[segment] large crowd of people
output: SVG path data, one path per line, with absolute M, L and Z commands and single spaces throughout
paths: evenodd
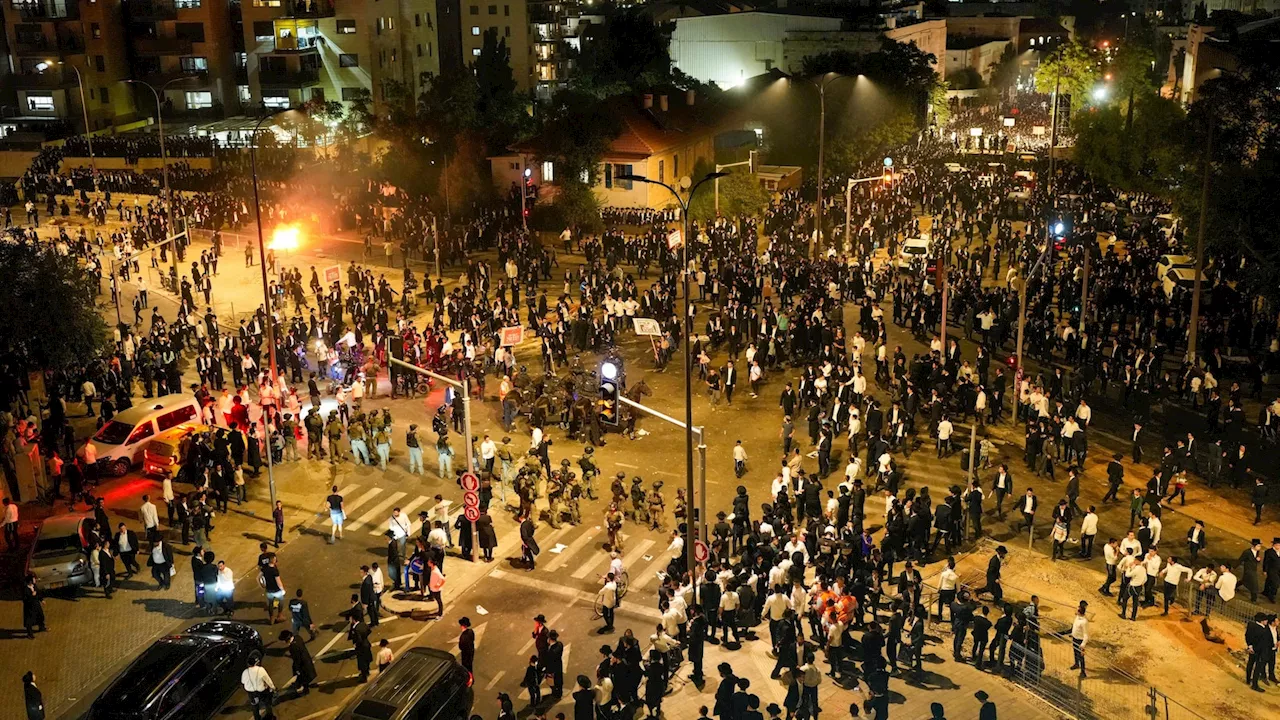
M 435 247 L 467 280 L 449 289 L 404 270 L 400 287 L 355 262 L 336 283 L 273 262 L 270 301 L 232 324 L 200 308 L 223 256 L 217 241 L 195 258 L 176 248 L 182 268 L 170 280 L 180 308 L 168 319 L 139 291 L 131 319 L 116 327 L 113 350 L 76 373 L 49 378 L 55 400 L 97 403 L 101 423 L 142 396 L 194 390 L 215 433 L 195 443 L 187 496 L 164 496 L 190 516 L 228 502 L 265 461 L 310 458 L 386 466 L 392 441 L 390 415 L 365 409 L 393 338 L 403 359 L 469 381 L 480 399 L 500 402 L 505 432 L 529 432 L 530 444 L 462 437 L 460 397 L 449 394 L 426 433 L 413 426 L 404 440 L 421 473 L 421 447 L 434 447 L 442 479 L 461 473 L 456 446 L 470 442 L 481 465 L 483 505 L 514 492 L 517 517 L 535 532 L 534 503 L 545 493 L 549 523 L 581 522 L 580 504 L 598 497 L 616 550 L 624 523 L 665 530 L 666 497 L 620 472 L 596 492 L 610 474 L 591 459 L 604 434 L 582 353 L 611 353 L 636 316 L 658 319 L 662 333 L 651 362 L 660 369 L 688 342 L 698 383 L 713 402 L 731 405 L 739 385 L 779 397 L 781 448 L 742 448 L 769 461 L 773 481 L 744 485 L 711 526 L 709 562 L 687 568 L 679 529 L 672 533 L 672 561 L 657 601 L 664 618 L 655 635 L 626 633 L 576 685 L 575 718 L 610 718 L 623 708 L 659 707 L 672 669 L 686 652 L 698 681 L 705 642 L 752 639 L 760 622 L 788 687 L 786 716 L 816 717 L 821 655 L 832 676 L 864 683 L 874 717 L 886 716 L 891 675 L 919 676 L 930 603 L 948 606 L 956 659 L 1023 677 L 1041 672 L 1038 615 L 1015 610 L 1001 598 L 999 554 L 983 588 L 966 591 L 944 572 L 935 591 L 926 586 L 919 565 L 943 558 L 1008 504 L 1030 527 L 1047 525 L 1033 490 L 1015 494 L 1007 464 L 940 499 L 904 475 L 905 459 L 924 442 L 953 454 L 955 422 L 998 423 L 1009 414 L 1024 429 L 1026 472 L 1067 479 L 1047 523 L 1057 556 L 1067 537 L 1096 531 L 1096 513 L 1077 506 L 1081 467 L 1092 448 L 1095 405 L 1119 415 L 1139 461 L 1156 404 L 1177 403 L 1204 417 L 1205 426 L 1165 449 L 1145 492 L 1135 492 L 1136 536 L 1106 547 L 1109 580 L 1120 576 L 1120 604 L 1150 602 L 1154 579 L 1191 584 L 1195 562 L 1158 541 L 1161 511 L 1185 490 L 1188 475 L 1250 488 L 1259 518 L 1270 497 L 1256 457 L 1274 440 L 1280 401 L 1264 395 L 1264 376 L 1280 361 L 1275 316 L 1266 301 L 1243 292 L 1248 267 L 1238 256 L 1217 258 L 1200 311 L 1198 363 L 1180 361 L 1192 315 L 1187 288 L 1162 283 L 1161 261 L 1182 239 L 1158 200 L 1101 187 L 1069 166 L 993 169 L 985 164 L 950 167 L 947 135 L 897 155 L 904 171 L 892 183 L 860 185 L 852 193 L 847 237 L 842 181 L 831 180 L 822 234 L 814 239 L 814 207 L 795 191 L 781 195 L 761 218 L 723 218 L 695 225 L 686 256 L 666 244 L 670 211 L 609 210 L 601 233 L 565 229 L 558 244 L 540 242 L 505 208 L 484 211 L 435 239 L 429 203 L 366 182 L 341 189 L 329 215 L 339 227 L 359 227 L 411 257 L 429 258 Z M 233 230 L 250 219 L 242 174 L 164 202 L 126 204 L 88 195 L 94 181 L 78 171 L 62 174 L 52 153 L 39 157 L 21 184 L 29 199 L 70 195 L 103 223 L 112 212 L 123 229 L 58 236 L 59 251 L 77 254 L 112 293 L 140 271 L 136 263 L 111 263 L 164 241 L 178 216 L 215 231 Z M 97 470 L 94 460 L 68 444 L 56 412 L 41 441 L 76 494 Z M 759 711 L 748 684 L 723 667 L 713 715 L 738 719 L 738 705 Z M 515 324 L 538 338 L 542 373 L 518 367 L 498 335 Z M 292 216 L 285 198 L 298 181 L 268 182 L 264 212 L 277 221 Z M 555 425 L 586 448 L 559 460 L 544 439 Z M 553 696 L 563 691 L 563 675 L 540 645 L 533 678 L 553 677 Z M 129 193 L 138 175 L 102 174 L 99 189 Z M 414 553 L 421 567 L 444 550 L 424 536 Z M 687 499 L 678 493 L 672 508 L 677 526 L 689 519 Z M 912 258 L 902 251 L 915 236 L 927 240 L 928 252 Z M 414 382 L 393 373 L 393 392 L 415 393 Z M 336 393 L 339 407 L 322 418 L 318 399 Z M 1269 586 L 1280 581 L 1279 556 L 1263 569 Z M 685 272 L 692 289 L 687 319 L 680 303 Z M 277 326 L 275 348 L 264 347 L 268 315 Z M 1075 622 L 1069 634 L 1083 645 L 1088 623 Z M 1231 585 L 1212 567 L 1214 590 Z M 471 525 L 459 517 L 459 537 L 471 537 Z M 976 602 L 979 594 L 993 594 L 994 608 Z M 903 349 L 907 331 L 921 350 Z M 30 428 L 9 428 L 34 443 Z

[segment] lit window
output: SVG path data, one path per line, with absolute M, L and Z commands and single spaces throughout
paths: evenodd
M 264 105 L 269 108 L 280 109 L 285 109 L 289 108 L 291 104 L 288 95 L 282 96 L 264 96 L 263 101 Z
M 188 91 L 185 93 L 186 107 L 189 109 L 203 109 L 212 108 L 213 104 L 212 92 L 207 91 Z
M 545 183 L 550 182 L 554 182 L 554 166 L 552 162 L 548 161 L 543 161 L 541 169 L 541 180 Z
M 472 36 L 478 36 L 481 34 L 481 30 L 479 26 L 473 26 L 471 29 Z
M 339 66 L 343 68 L 351 68 L 359 66 L 358 54 L 339 54 Z
M 52 95 L 41 95 L 27 94 L 27 100 L 28 110 L 35 112 L 51 112 L 55 110 L 54 101 Z
M 343 19 L 336 22 L 336 29 L 338 34 L 355 34 L 357 31 L 355 19 Z
M 473 48 L 472 51 L 472 55 L 475 57 L 479 57 L 481 54 L 481 49 L 479 48 Z

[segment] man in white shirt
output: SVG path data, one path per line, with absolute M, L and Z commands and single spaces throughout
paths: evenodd
M 785 618 L 787 610 L 791 609 L 790 599 L 783 589 L 781 585 L 772 585 L 770 593 L 766 598 L 762 612 L 769 622 L 771 647 L 777 647 L 777 636 L 781 623 Z
M 19 509 L 17 503 L 7 497 L 3 499 L 4 516 L 3 514 L 4 531 L 4 535 L 9 551 L 14 551 L 18 549 L 20 543 L 19 532 Z
M 1119 551 L 1122 557 L 1130 550 L 1136 555 L 1141 552 L 1141 543 L 1137 540 L 1133 531 L 1129 531 L 1124 539 L 1120 541 Z
M 1217 589 L 1220 600 L 1224 603 L 1228 602 L 1234 598 L 1236 591 L 1237 579 L 1228 565 L 1222 564 L 1219 573 L 1215 586 Z
M 1128 581 L 1127 587 L 1122 588 L 1122 595 L 1120 599 L 1120 618 L 1124 618 L 1127 602 L 1132 601 L 1131 621 L 1136 621 L 1143 590 L 1147 582 L 1146 566 L 1140 562 L 1134 562 L 1125 572 L 1125 576 Z
M 1156 581 L 1162 567 L 1163 561 L 1154 547 L 1151 547 L 1142 561 L 1147 574 L 1147 582 L 1145 588 L 1145 592 L 1144 605 L 1152 608 L 1155 604 L 1154 592 Z
M 144 527 L 145 536 L 149 542 L 153 543 L 160 538 L 158 513 L 155 505 L 150 501 L 149 496 L 144 494 L 142 498 L 143 502 L 139 509 L 139 515 Z
M 248 667 L 243 671 L 240 679 L 243 687 L 250 698 L 255 720 L 261 720 L 265 712 L 265 717 L 275 717 L 271 709 L 273 696 L 276 688 L 272 679 L 265 669 L 261 667 L 259 655 L 255 652 L 248 659 Z
M 943 607 L 950 607 L 956 596 L 956 588 L 958 580 L 958 575 L 954 569 L 955 565 L 955 558 L 949 558 L 947 564 L 940 573 L 939 580 L 938 621 L 942 621 Z
M 497 451 L 497 445 L 486 433 L 480 446 L 480 451 L 483 469 L 492 473 Z
M 726 591 L 722 593 L 719 606 L 719 616 L 720 624 L 724 629 L 724 637 L 723 642 L 727 645 L 731 630 L 735 642 L 741 644 L 740 598 L 736 590 L 736 585 L 730 585 Z
M 614 614 L 617 603 L 617 586 L 616 579 L 613 573 L 609 573 L 606 577 L 600 596 L 602 611 L 602 616 L 605 622 L 604 626 L 600 631 L 601 633 L 612 632 L 614 629 Z
M 1158 516 L 1153 513 L 1147 517 L 1148 523 L 1148 527 L 1151 533 L 1151 545 L 1158 545 L 1160 541 L 1162 530 L 1162 523 Z
M 1164 605 L 1162 615 L 1168 615 L 1169 607 L 1175 598 L 1178 586 L 1182 579 L 1191 576 L 1191 569 L 1180 563 L 1178 557 L 1171 557 L 1168 564 L 1160 571 L 1163 581 Z
M 1115 538 L 1111 538 L 1104 546 L 1104 558 L 1106 573 L 1106 580 L 1099 590 L 1100 594 L 1110 597 L 1112 594 L 1110 589 L 1112 584 L 1116 581 L 1118 572 L 1117 569 L 1120 558 L 1119 545 Z
M 948 417 L 944 415 L 939 422 L 937 430 L 937 457 L 940 459 L 945 456 L 949 456 L 951 452 L 951 436 L 953 432 L 953 426 Z
M 392 538 L 397 542 L 402 558 L 406 552 L 407 541 L 412 523 L 403 515 L 400 507 L 395 507 L 388 521 L 388 528 Z
M 444 530 L 448 546 L 451 549 L 454 545 L 452 538 L 452 526 L 450 521 L 449 508 L 453 501 L 447 501 L 439 494 L 435 496 L 435 503 L 429 511 L 429 516 L 433 524 L 440 523 Z
M 1089 638 L 1088 629 L 1088 621 L 1086 614 L 1088 603 L 1084 601 L 1080 601 L 1070 632 L 1073 649 L 1073 664 L 1070 669 L 1078 669 L 1080 678 L 1086 678 L 1086 666 L 1084 648 Z
M 1079 556 L 1082 558 L 1091 559 L 1094 542 L 1098 531 L 1098 519 L 1095 506 L 1090 505 L 1082 520 L 1080 540 L 1081 544 Z

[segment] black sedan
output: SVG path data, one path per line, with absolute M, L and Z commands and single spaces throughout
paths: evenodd
M 212 718 L 237 688 L 249 654 L 262 651 L 260 634 L 248 625 L 232 621 L 218 620 L 198 624 L 181 633 L 161 638 L 146 650 L 117 677 L 93 703 L 88 716 L 89 720 L 192 720 Z

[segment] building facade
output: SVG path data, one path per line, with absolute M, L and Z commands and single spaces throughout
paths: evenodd
M 61 120 L 77 130 L 83 130 L 87 113 L 89 130 L 98 130 L 135 118 L 133 95 L 120 81 L 131 77 L 122 23 L 123 9 L 118 0 L 24 0 L 7 5 L 4 13 L 6 38 L 9 49 L 9 74 L 4 78 L 7 91 L 16 103 L 19 117 L 39 122 Z

